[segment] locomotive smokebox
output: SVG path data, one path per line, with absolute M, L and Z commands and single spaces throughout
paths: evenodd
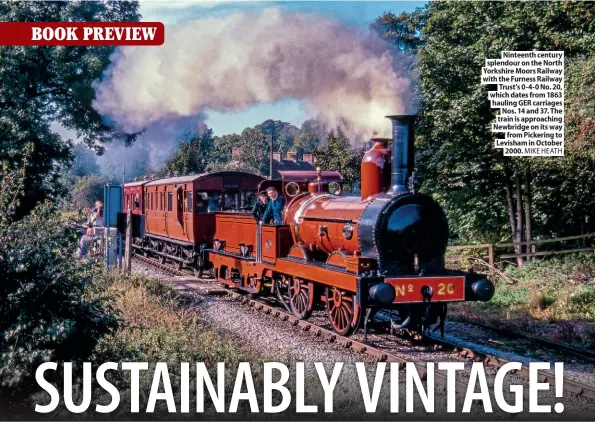
M 414 157 L 414 135 L 413 126 L 415 115 L 393 115 L 388 117 L 392 123 L 392 162 L 391 187 L 388 193 L 392 195 L 399 195 L 408 192 L 407 182 L 409 177 L 413 171 Z

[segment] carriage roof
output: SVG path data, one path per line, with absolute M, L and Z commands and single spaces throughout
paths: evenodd
M 199 181 L 207 181 L 210 179 L 223 179 L 223 185 L 228 185 L 227 180 L 234 179 L 239 186 L 242 178 L 263 180 L 263 177 L 250 173 L 238 171 L 219 171 L 221 172 L 206 173 L 191 175 L 168 178 L 158 179 L 148 182 L 145 186 L 149 187 L 152 186 L 178 184 L 193 183 Z

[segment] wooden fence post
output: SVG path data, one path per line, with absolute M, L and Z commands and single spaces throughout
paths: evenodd
M 125 250 L 125 268 L 127 272 L 131 271 L 132 247 L 132 212 L 130 208 L 127 210 L 126 227 Z
M 495 274 L 494 273 L 494 246 L 493 244 L 489 244 L 487 245 L 488 253 L 488 258 L 489 270 L 488 274 L 491 275 Z

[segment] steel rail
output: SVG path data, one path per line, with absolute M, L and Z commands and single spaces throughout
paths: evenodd
M 538 343 L 574 354 L 576 356 L 591 362 L 595 363 L 595 351 L 593 351 L 577 347 L 564 343 L 532 335 L 528 333 L 507 328 L 503 328 L 479 321 L 467 319 L 463 319 L 462 322 L 481 327 L 501 334 L 505 336 L 511 336 L 524 339 Z
M 402 364 L 411 363 L 415 364 L 419 375 L 422 379 L 426 379 L 426 367 L 420 363 L 400 357 L 385 350 L 339 335 L 333 331 L 304 320 L 300 320 L 291 314 L 282 310 L 232 290 L 220 289 L 207 294 L 226 294 L 241 303 L 255 310 L 274 317 L 304 331 L 325 339 L 330 343 L 335 343 L 352 350 L 375 358 L 377 362 L 396 362 Z M 421 341 L 433 343 L 437 351 L 444 348 L 466 359 L 483 361 L 487 365 L 499 368 L 511 361 L 455 344 L 443 339 L 432 336 L 425 335 L 421 337 Z M 563 389 L 574 394 L 595 400 L 595 387 L 572 380 L 564 379 Z M 178 276 L 189 276 L 190 274 L 158 262 L 150 258 L 134 255 L 134 258 L 157 267 L 170 274 Z M 555 374 L 543 371 L 538 371 L 538 381 L 545 383 L 549 383 L 551 387 L 555 388 Z M 447 376 L 439 372 L 434 372 L 435 381 L 445 389 L 447 385 Z M 455 390 L 464 394 L 467 390 L 468 384 L 457 379 L 455 383 Z M 519 372 L 525 376 L 529 377 L 529 368 L 523 365 Z M 196 278 L 197 282 L 213 284 L 213 282 L 203 279 Z

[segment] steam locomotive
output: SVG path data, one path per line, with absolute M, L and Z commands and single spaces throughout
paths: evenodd
M 298 319 L 308 319 L 316 305 L 324 305 L 333 330 L 341 335 L 351 335 L 379 309 L 396 310 L 399 315 L 394 327 L 405 330 L 426 330 L 433 326 L 443 332 L 447 303 L 463 301 L 489 301 L 494 293 L 494 286 L 486 277 L 478 274 L 445 270 L 444 257 L 449 235 L 447 220 L 442 209 L 431 197 L 418 193 L 418 181 L 413 169 L 413 116 L 387 116 L 392 122 L 392 149 L 386 146 L 391 139 L 374 138 L 372 148 L 364 154 L 361 166 L 361 197 L 342 195 L 342 179 L 337 172 L 288 172 L 279 180 L 252 180 L 250 188 L 257 192 L 273 186 L 287 198 L 283 225 L 259 225 L 248 212 L 215 211 L 208 216 L 209 232 L 185 246 L 187 250 L 183 263 L 201 270 L 212 269 L 214 277 L 226 287 L 236 288 L 255 295 L 275 295 Z M 160 236 L 163 243 L 168 237 Z

